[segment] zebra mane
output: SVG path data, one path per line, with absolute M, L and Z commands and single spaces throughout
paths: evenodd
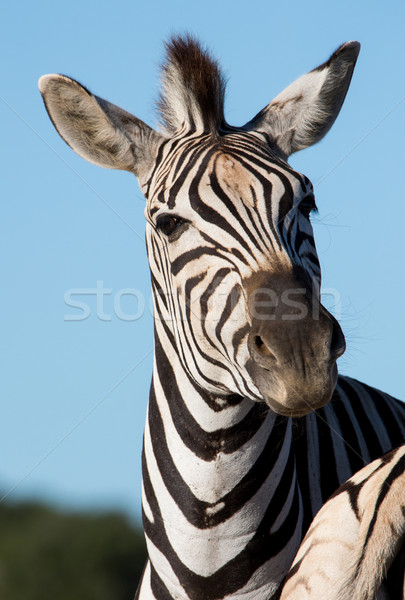
M 202 130 L 216 134 L 219 128 L 225 124 L 224 119 L 225 80 L 218 64 L 201 45 L 196 39 L 189 35 L 172 37 L 170 41 L 166 43 L 166 60 L 162 67 L 162 89 L 157 105 L 161 121 L 165 130 L 170 134 L 185 128 L 189 130 Z

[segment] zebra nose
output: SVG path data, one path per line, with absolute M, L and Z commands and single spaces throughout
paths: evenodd
M 322 363 L 326 365 L 334 362 L 344 353 L 346 346 L 344 335 L 338 321 L 320 304 L 318 317 L 314 319 L 307 317 L 301 320 L 283 320 L 284 313 L 276 319 L 252 319 L 251 329 L 248 339 L 248 347 L 252 359 L 263 368 L 269 370 L 275 367 L 297 368 L 304 371 L 308 368 L 309 364 L 318 365 Z

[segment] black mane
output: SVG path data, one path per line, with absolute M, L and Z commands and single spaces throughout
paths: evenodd
M 189 35 L 173 37 L 166 45 L 166 60 L 162 67 L 162 91 L 157 105 L 162 123 L 168 132 L 173 133 L 185 127 L 190 130 L 201 129 L 215 134 L 220 127 L 224 125 L 224 111 L 225 81 L 218 64 L 194 37 Z

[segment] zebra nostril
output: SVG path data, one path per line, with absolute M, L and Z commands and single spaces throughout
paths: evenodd
M 340 326 L 336 320 L 334 320 L 333 323 L 331 342 L 330 345 L 331 351 L 336 358 L 338 358 L 345 352 L 346 346 L 345 338 Z
M 254 343 L 256 347 L 260 354 L 264 356 L 273 356 L 273 355 L 260 336 L 256 335 L 254 339 Z

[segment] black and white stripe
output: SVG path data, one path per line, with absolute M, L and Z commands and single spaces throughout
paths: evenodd
M 174 372 L 159 343 L 148 415 L 143 462 L 144 478 L 144 523 L 150 555 L 155 566 L 144 582 L 140 597 L 176 598 L 178 585 L 183 591 L 179 597 L 198 599 L 230 598 L 240 594 L 247 598 L 269 598 L 275 594 L 295 555 L 301 539 L 316 512 L 339 485 L 367 463 L 404 441 L 403 404 L 358 382 L 341 377 L 332 401 L 326 407 L 298 420 L 276 416 L 268 407 L 243 401 L 219 416 L 199 394 L 185 373 Z M 206 419 L 201 426 L 196 418 L 204 410 Z
M 405 533 L 405 446 L 401 446 L 369 464 L 339 488 L 317 514 L 298 552 L 284 584 L 280 600 L 355 600 L 359 599 L 402 600 L 405 590 L 405 554 L 402 546 Z
M 168 45 L 160 107 L 162 124 L 160 133 L 116 106 L 93 95 L 74 80 L 56 74 L 41 78 L 40 85 L 49 114 L 62 137 L 80 154 L 97 165 L 125 169 L 136 174 L 146 198 L 147 242 L 155 309 L 155 357 L 143 452 L 143 513 L 149 560 L 136 598 L 145 599 L 217 600 L 221 599 L 266 600 L 277 597 L 302 540 L 316 512 L 342 483 L 372 461 L 403 442 L 405 435 L 405 409 L 400 402 L 357 381 L 342 377 L 337 381 L 336 360 L 345 349 L 343 334 L 335 319 L 320 304 L 320 270 L 309 216 L 316 207 L 311 182 L 288 165 L 287 156 L 320 140 L 332 125 L 345 98 L 360 46 L 355 41 L 342 45 L 325 64 L 298 79 L 244 127 L 232 127 L 224 121 L 224 83 L 216 62 L 191 38 L 174 38 Z

